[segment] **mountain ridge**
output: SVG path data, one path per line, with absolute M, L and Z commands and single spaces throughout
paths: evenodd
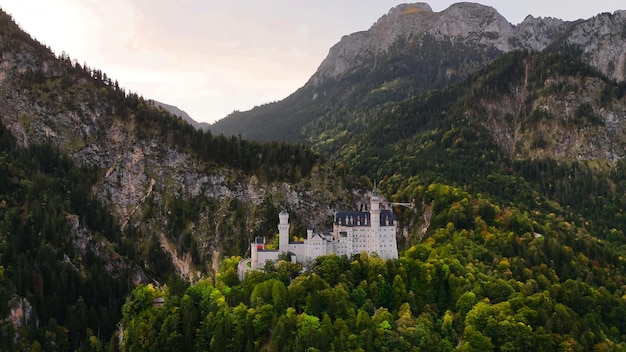
M 613 79 L 623 81 L 626 77 L 624 66 L 626 51 L 621 43 L 625 20 L 622 11 L 600 14 L 590 19 L 568 22 L 553 18 L 536 18 L 528 15 L 520 24 L 513 26 L 493 8 L 473 3 L 458 3 L 438 13 L 428 11 L 427 5 L 420 3 L 411 5 L 401 5 L 380 18 L 370 29 L 345 36 L 329 50 L 329 54 L 305 85 L 283 100 L 244 112 L 234 113 L 214 123 L 210 129 L 215 133 L 233 134 L 257 140 L 280 140 L 305 142 L 327 152 L 332 152 L 336 140 L 340 140 L 351 131 L 358 131 L 368 124 L 366 115 L 376 115 L 376 110 L 392 101 L 397 102 L 434 88 L 440 88 L 464 78 L 511 50 L 541 51 L 566 46 L 577 51 L 583 60 Z M 368 104 L 369 108 L 360 110 L 353 107 Z M 375 39 L 384 37 L 377 47 Z M 605 33 L 600 37 L 589 33 Z M 408 9 L 408 13 L 403 15 L 402 11 Z M 336 115 L 341 110 L 342 118 Z
M 182 119 L 197 129 L 204 130 L 208 130 L 211 124 L 204 122 L 199 122 L 194 119 L 186 112 L 175 106 L 154 100 L 149 100 L 149 102 L 155 104 L 155 105 L 164 109 L 176 116 Z

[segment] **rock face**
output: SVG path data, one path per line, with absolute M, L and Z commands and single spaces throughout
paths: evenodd
M 475 44 L 488 46 L 492 46 L 503 52 L 509 51 L 513 48 L 510 41 L 514 34 L 514 28 L 506 19 L 497 12 L 494 8 L 472 3 L 458 3 L 441 12 L 429 33 L 439 40 L 458 40 Z
M 315 84 L 326 78 L 337 78 L 358 66 L 367 58 L 385 53 L 399 41 L 415 41 L 426 35 L 433 37 L 439 40 L 460 40 L 466 42 L 470 41 L 482 44 L 490 44 L 502 51 L 508 51 L 512 49 L 509 39 L 514 35 L 514 27 L 493 8 L 473 3 L 458 3 L 439 13 L 433 12 L 430 6 L 424 3 L 403 4 L 393 8 L 387 14 L 382 16 L 369 30 L 355 33 L 343 37 L 340 42 L 331 48 L 327 58 L 323 61 L 312 79 Z
M 327 57 L 321 64 L 311 80 L 315 84 L 320 84 L 324 79 L 331 78 L 336 79 L 356 68 L 367 59 L 379 55 L 383 55 L 399 43 L 422 41 L 427 37 L 437 40 L 481 46 L 492 48 L 504 53 L 519 49 L 526 49 L 540 51 L 562 39 L 562 35 L 570 31 L 565 40 L 568 44 L 581 48 L 587 61 L 611 77 L 620 80 L 624 80 L 624 51 L 623 40 L 626 35 L 625 25 L 626 20 L 624 11 L 618 11 L 613 14 L 602 14 L 591 19 L 577 22 L 567 22 L 553 18 L 537 18 L 529 16 L 521 23 L 515 26 L 510 23 L 493 8 L 474 3 L 457 3 L 440 12 L 433 12 L 430 6 L 424 3 L 398 5 L 380 18 L 369 30 L 355 33 L 343 37 L 340 42 L 331 48 Z
M 515 26 L 515 37 L 519 42 L 524 43 L 525 47 L 535 51 L 542 51 L 556 39 L 560 33 L 569 27 L 569 24 L 559 19 L 553 18 L 536 18 L 530 15 L 525 18 L 523 22 Z
M 574 26 L 570 34 L 566 40 L 567 43 L 581 50 L 584 59 L 609 77 L 614 79 L 620 82 L 626 80 L 626 46 L 623 44 L 626 39 L 626 11 L 617 11 L 612 14 L 604 13 Z
M 201 162 L 192 152 L 176 149 L 168 139 L 167 133 L 154 133 L 141 123 L 133 110 L 119 111 L 119 99 L 109 83 L 87 75 L 67 58 L 58 59 L 44 46 L 33 41 L 15 26 L 13 38 L 0 32 L 0 96 L 4 102 L 0 106 L 0 119 L 16 138 L 20 146 L 26 147 L 32 144 L 50 143 L 72 156 L 79 164 L 100 170 L 102 175 L 91 190 L 108 208 L 123 228 L 131 225 L 160 239 L 163 247 L 174 256 L 173 264 L 178 266 L 181 276 L 203 276 L 218 268 L 207 266 L 217 263 L 223 251 L 223 242 L 236 231 L 241 232 L 240 221 L 225 230 L 218 220 L 232 216 L 231 203 L 235 203 L 249 213 L 266 200 L 270 198 L 300 215 L 302 223 L 311 226 L 325 223 L 334 206 L 344 207 L 351 199 L 341 199 L 345 192 L 336 182 L 329 181 L 322 170 L 318 170 L 314 181 L 304 178 L 292 184 L 284 182 L 261 183 L 253 176 L 236 169 Z M 196 242 L 207 267 L 189 268 L 187 253 L 182 253 L 176 244 L 165 243 L 181 235 L 167 230 L 172 205 L 175 199 L 203 201 L 210 204 L 201 209 L 197 220 L 188 229 Z M 102 238 L 91 238 L 78 217 L 67 214 L 73 230 L 72 238 L 79 254 L 90 248 L 111 264 L 111 274 L 126 264 L 118 263 L 120 257 Z M 265 218 L 251 214 L 247 232 Z M 141 270 L 137 270 L 133 280 L 138 283 L 146 279 Z M 67 258 L 71 263 L 75 258 Z

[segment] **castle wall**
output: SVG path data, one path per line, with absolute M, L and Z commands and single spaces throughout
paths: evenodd
M 289 243 L 289 252 L 291 252 L 296 255 L 296 260 L 299 261 L 303 261 L 303 257 L 304 259 L 306 255 L 306 250 L 305 243 Z
M 263 268 L 265 264 L 266 261 L 269 260 L 276 261 L 280 252 L 277 250 L 261 250 L 257 251 L 257 262 L 252 262 L 251 264 L 252 268 L 256 269 Z

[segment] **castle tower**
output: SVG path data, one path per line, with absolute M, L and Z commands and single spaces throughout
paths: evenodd
M 258 248 L 256 243 L 252 243 L 251 248 L 251 264 L 254 268 L 258 263 Z
M 285 253 L 289 251 L 289 213 L 284 210 L 279 214 L 279 223 L 278 227 L 279 235 L 279 250 Z
M 368 244 L 368 252 L 379 252 L 380 245 L 379 241 L 380 225 L 380 200 L 376 185 L 376 182 L 374 182 L 374 187 L 372 192 L 372 196 L 370 200 L 370 235 L 369 233 L 370 240 Z

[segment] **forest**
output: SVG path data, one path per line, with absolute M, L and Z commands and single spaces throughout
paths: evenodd
M 128 226 L 123 230 L 106 205 L 91 192 L 102 170 L 80 166 L 51 143 L 20 148 L 10 131 L 0 122 L 0 283 L 0 303 L 0 316 L 8 317 L 11 312 L 24 312 L 24 316 L 16 318 L 17 325 L 7 318 L 0 321 L 0 351 L 38 350 L 51 351 L 96 351 L 115 343 L 123 302 L 136 284 L 136 275 L 145 275 L 149 280 L 183 290 L 189 285 L 175 272 L 170 254 L 164 251 L 156 235 L 144 233 L 138 226 Z M 214 147 L 230 150 L 219 155 L 235 155 L 239 147 L 268 154 L 258 165 L 258 154 L 246 154 L 240 159 L 230 158 L 240 172 L 263 174 L 263 165 L 280 166 L 266 177 L 287 178 L 296 176 L 291 172 L 307 172 L 313 165 L 302 168 L 292 155 L 313 155 L 311 151 L 292 145 L 250 143 L 221 136 L 214 139 L 207 132 L 200 140 Z M 179 242 L 178 252 L 191 253 L 193 264 L 202 265 L 211 258 L 200 257 L 195 239 L 185 230 L 198 216 L 198 212 L 213 211 L 217 202 L 203 199 L 172 199 L 168 205 L 170 213 L 166 230 Z M 273 204 L 264 201 L 256 211 L 269 222 L 259 224 L 258 231 L 273 232 L 278 212 Z M 240 253 L 248 242 L 248 233 L 241 234 L 231 230 L 231 234 L 223 239 L 226 253 Z M 232 216 L 218 220 L 220 225 L 235 227 L 232 219 L 245 219 L 243 205 L 235 200 L 230 205 Z M 213 159 L 212 164 L 230 166 L 225 160 Z M 150 218 L 152 204 L 148 203 L 144 217 Z M 285 152 L 291 153 L 288 161 L 279 160 Z M 157 115 L 163 112 L 150 107 L 151 114 Z M 178 122 L 170 115 L 162 115 L 171 121 Z
M 350 258 L 333 256 L 321 257 L 303 267 L 284 261 L 266 265 L 264 271 L 252 271 L 240 283 L 236 273 L 237 256 L 224 261 L 216 278 L 198 283 L 176 294 L 167 287 L 144 286 L 136 287 L 122 308 L 124 333 L 121 347 L 123 351 L 143 350 L 202 351 L 206 350 L 269 351 L 530 351 L 610 351 L 626 349 L 626 287 L 623 274 L 626 262 L 621 252 L 608 242 L 592 236 L 582 224 L 571 223 L 555 213 L 529 213 L 514 207 L 500 207 L 485 197 L 471 195 L 458 188 L 435 183 L 426 187 L 416 186 L 412 194 L 433 203 L 431 225 L 437 229 L 421 243 L 411 246 L 396 260 L 385 261 L 376 256 L 363 253 Z M 163 304 L 156 304 L 158 298 L 163 298 Z
M 0 131 L 0 303 L 0 351 L 86 351 L 114 347 L 123 304 L 130 291 L 141 281 L 155 282 L 184 291 L 188 284 L 175 270 L 170 253 L 164 251 L 156 234 L 147 232 L 135 223 L 122 229 L 119 218 L 113 216 L 108 204 L 93 191 L 105 172 L 95 163 L 79 164 L 69 154 L 70 143 L 43 137 L 31 127 L 26 127 L 31 139 L 20 145 L 4 122 L 7 115 L 20 116 L 26 120 L 34 118 L 24 108 L 35 106 L 41 118 L 59 119 L 69 114 L 82 121 L 91 120 L 89 114 L 99 114 L 88 129 L 96 131 L 106 130 L 115 123 L 133 125 L 131 138 L 144 139 L 157 136 L 165 145 L 198 160 L 202 171 L 227 169 L 238 178 L 255 176 L 263 184 L 279 181 L 295 182 L 308 177 L 314 167 L 323 162 L 321 155 L 300 144 L 250 142 L 239 137 L 214 136 L 209 132 L 197 131 L 179 118 L 155 106 L 136 93 L 128 92 L 102 71 L 77 62 L 64 53 L 57 57 L 44 45 L 33 39 L 13 22 L 10 16 L 0 10 L 0 51 L 7 60 L 2 73 L 6 79 L 0 88 L 0 92 L 7 101 L 2 105 Z M 188 230 L 201 212 L 214 219 L 219 202 L 205 197 L 186 198 L 170 196 L 164 206 L 168 211 L 163 230 L 174 244 L 175 255 L 190 254 L 193 266 L 208 267 L 212 258 L 199 253 L 197 240 Z M 227 256 L 243 252 L 255 232 L 241 227 L 232 218 L 241 219 L 246 210 L 241 202 L 235 199 L 227 203 L 226 216 L 214 220 L 225 235 L 218 240 Z M 277 220 L 275 205 L 268 200 L 251 210 L 269 221 L 256 224 L 255 231 L 267 232 Z M 140 215 L 140 221 L 147 221 L 156 216 L 160 204 L 150 197 Z M 91 138 L 102 138 L 103 133 L 97 132 Z

